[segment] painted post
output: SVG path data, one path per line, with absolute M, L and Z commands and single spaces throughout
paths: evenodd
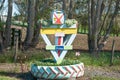
M 60 56 L 62 51 L 64 50 L 63 41 L 63 37 L 65 36 L 64 33 L 56 33 L 55 36 L 55 45 L 57 45 L 55 48 L 56 52 L 57 50 L 58 56 Z
M 42 26 L 41 30 L 40 30 L 42 38 L 43 38 L 46 44 L 46 50 L 50 50 L 50 51 L 52 54 L 57 64 L 60 64 L 65 56 L 68 50 L 72 50 L 73 49 L 72 46 L 73 45 L 71 45 L 75 38 L 77 33 L 77 21 L 73 20 L 74 23 L 68 26 L 67 23 L 69 23 L 69 20 L 66 24 L 65 21 L 65 19 L 63 11 L 53 11 L 52 14 L 52 25 L 48 25 L 46 24 L 48 23 L 44 24 L 48 26 L 45 26 L 47 27 Z M 47 36 L 47 34 L 54 34 L 55 36 L 55 45 L 52 45 L 50 41 Z M 65 34 L 69 34 L 69 36 L 67 35 Z M 66 37 L 68 38 L 63 38 Z M 43 23 L 45 23 L 44 21 Z
M 114 65 L 113 64 L 114 56 L 115 44 L 115 40 L 113 40 L 112 47 L 112 49 L 110 61 L 110 66 Z

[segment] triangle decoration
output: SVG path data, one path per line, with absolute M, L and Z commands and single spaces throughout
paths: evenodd
M 71 34 L 71 35 L 69 35 L 69 41 L 68 38 L 65 38 L 66 40 L 64 40 L 64 42 L 63 41 L 64 38 L 60 39 L 61 37 L 60 36 L 62 36 L 63 37 L 64 33 L 56 33 L 55 36 L 56 37 L 55 40 L 58 40 L 55 42 L 55 45 L 52 45 L 49 39 L 46 34 L 41 34 L 42 37 L 46 44 L 46 48 L 47 50 L 50 50 L 51 53 L 51 52 L 55 60 L 58 64 L 61 63 L 65 56 L 68 51 L 67 51 L 72 49 L 72 46 L 71 46 L 72 42 L 73 42 L 76 36 L 76 34 Z M 62 40 L 62 42 L 59 41 Z M 58 39 L 56 39 L 57 37 Z M 59 37 L 58 36 L 59 36 Z M 60 40 L 59 39 L 60 39 Z

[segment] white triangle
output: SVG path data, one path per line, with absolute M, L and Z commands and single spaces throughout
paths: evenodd
M 65 56 L 67 52 L 67 50 L 63 50 L 60 55 L 61 56 L 58 56 L 57 51 L 53 50 L 49 51 L 51 52 L 53 56 L 56 61 L 57 62 L 60 58 L 62 61 Z M 70 46 L 74 40 L 76 36 L 76 34 L 72 34 L 68 36 L 67 36 L 65 40 L 64 41 L 63 45 Z M 50 46 L 51 45 L 52 45 L 46 34 L 41 34 L 42 37 L 46 44 Z

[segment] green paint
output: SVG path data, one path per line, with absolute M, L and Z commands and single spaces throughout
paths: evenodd
M 67 50 L 72 50 L 74 48 L 71 46 L 64 46 L 64 49 Z
M 46 50 L 55 50 L 55 46 L 46 46 Z
M 59 58 L 58 58 L 57 60 L 57 64 L 63 63 L 62 62 L 63 59 Z

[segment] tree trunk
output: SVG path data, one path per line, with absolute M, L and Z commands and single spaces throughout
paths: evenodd
M 88 44 L 90 53 L 94 54 L 94 56 L 97 56 L 97 52 L 98 46 L 97 48 L 98 44 L 97 46 L 98 40 L 97 42 L 98 34 L 99 27 L 101 15 L 100 11 L 101 13 L 101 7 L 103 0 L 99 0 L 95 2 L 94 0 L 90 0 L 88 3 L 88 15 L 89 17 L 88 22 L 89 26 L 88 37 Z
M 66 14 L 66 0 L 62 0 L 63 3 L 62 8 Z
M 93 49 L 93 48 L 92 44 L 93 46 L 92 41 L 93 36 L 92 38 L 93 34 L 92 36 L 92 32 L 93 26 L 92 28 L 93 16 L 93 7 L 92 9 L 93 5 L 91 5 L 93 2 L 93 0 L 89 0 L 88 3 L 88 42 L 89 52 L 92 53 Z
M 3 51 L 3 26 L 1 21 L 1 17 L 0 20 L 0 53 L 4 52 Z
M 74 4 L 74 0 L 70 0 L 69 9 L 68 14 L 68 18 L 71 19 L 73 18 L 73 10 Z
M 35 47 L 39 42 L 40 29 L 40 23 L 38 21 L 39 9 L 39 0 L 36 0 L 35 11 L 35 25 L 34 34 L 32 42 L 32 46 Z
M 35 47 L 39 42 L 40 29 L 40 24 L 38 23 L 37 22 L 36 27 L 34 31 L 34 36 L 32 42 L 32 46 Z
M 3 40 L 2 35 L 0 30 L 0 53 L 4 52 L 3 51 Z
M 89 0 L 88 7 L 88 18 L 89 16 L 88 22 L 89 26 L 88 39 L 88 44 L 90 53 L 93 53 L 96 57 L 97 55 L 97 53 L 100 52 L 100 51 L 104 46 L 106 42 L 106 41 L 108 38 L 113 25 L 113 21 L 118 12 L 119 6 L 119 4 L 120 0 L 115 1 L 116 4 L 114 14 L 113 14 L 111 19 L 109 20 L 111 20 L 109 24 L 107 25 L 108 27 L 106 31 L 106 33 L 103 38 L 104 39 L 100 40 L 101 36 L 100 34 L 101 34 L 103 26 L 106 20 L 108 21 L 108 19 L 106 19 L 106 16 L 104 17 L 102 25 L 99 23 L 101 23 L 102 13 L 104 8 L 104 4 L 103 2 L 105 1 L 101 0 L 95 0 L 97 1 L 93 0 Z M 112 7 L 110 6 L 111 4 L 111 0 L 108 7 L 108 10 L 106 14 L 107 16 L 108 14 L 108 13 L 110 9 L 109 7 Z
M 9 45 L 10 47 L 11 41 L 11 27 L 10 29 L 11 25 L 12 13 L 12 8 L 13 0 L 8 0 L 8 13 L 6 22 L 5 33 L 5 47 L 6 49 Z
M 32 42 L 34 31 L 34 25 L 35 11 L 35 0 L 28 0 L 28 22 L 27 33 L 24 44 L 25 49 L 29 47 L 30 47 L 31 42 Z
M 68 18 L 69 10 L 68 10 L 70 6 L 71 8 L 70 3 L 72 0 L 62 0 L 63 3 L 62 8 L 64 11 L 66 15 L 66 18 Z

